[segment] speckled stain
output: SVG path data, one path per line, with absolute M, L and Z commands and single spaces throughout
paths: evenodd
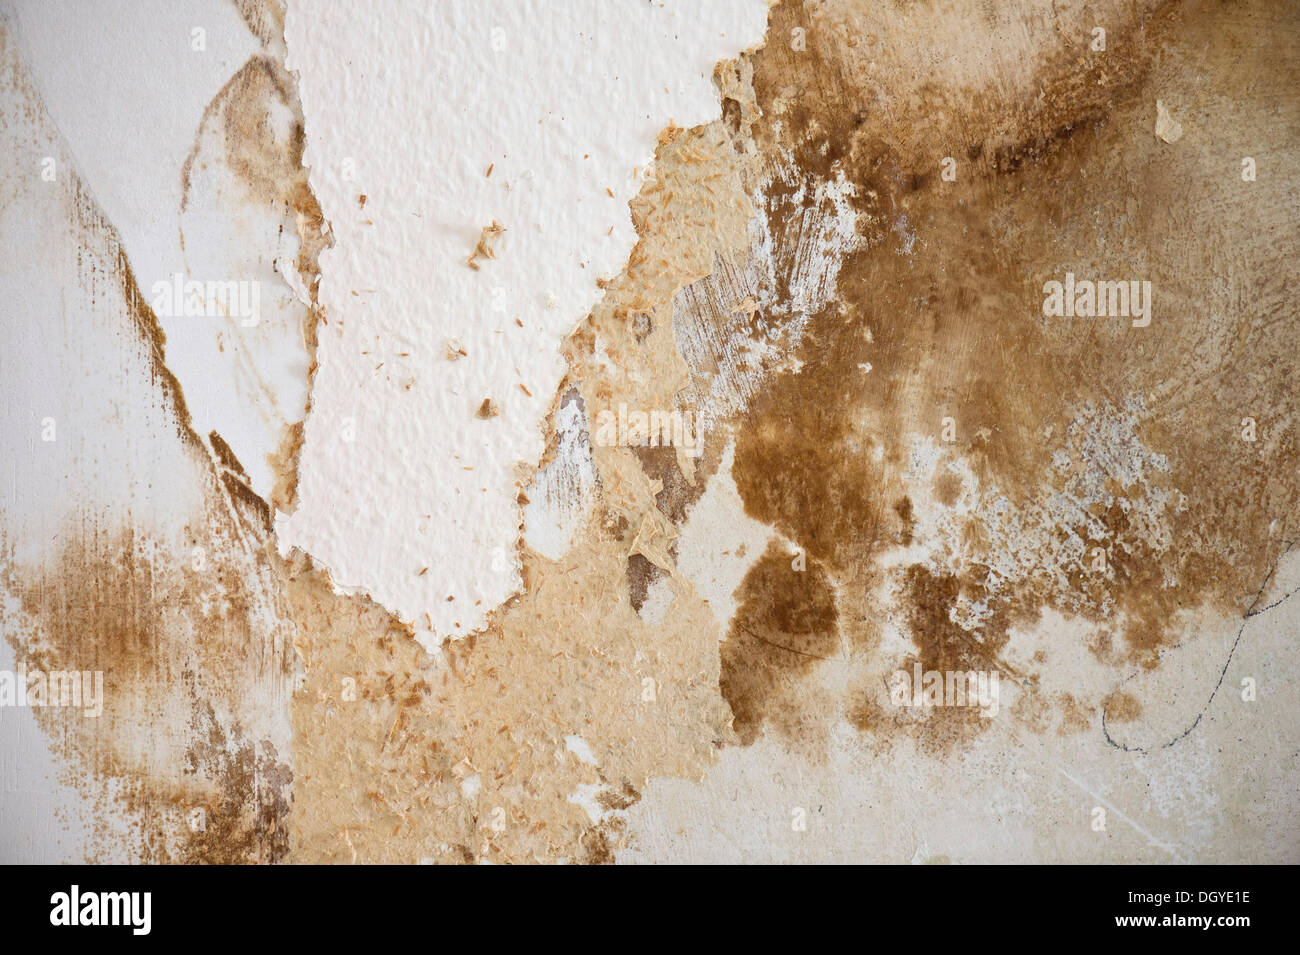
M 291 631 L 274 606 L 279 597 L 263 548 L 268 538 L 268 506 L 248 489 L 237 461 L 214 432 L 215 457 L 192 430 L 179 388 L 162 363 L 164 339 L 110 230 L 84 196 L 76 209 L 86 248 L 98 255 L 107 247 L 110 274 L 89 278 L 134 321 L 127 334 L 137 336 L 176 423 L 176 452 L 192 460 L 200 502 L 180 494 L 178 510 L 190 508 L 186 532 L 179 540 L 114 524 L 90 512 L 67 524 L 57 559 L 36 568 L 5 557 L 3 589 L 18 602 L 5 615 L 4 632 L 26 669 L 103 671 L 104 715 L 89 721 L 56 709 L 33 710 L 56 750 L 68 761 L 68 778 L 93 801 L 121 801 L 136 827 L 126 833 L 100 825 L 85 855 L 125 849 L 128 858 L 154 862 L 273 862 L 285 857 L 291 771 L 271 736 L 258 736 L 264 714 L 287 706 L 292 664 Z
M 109 410 L 97 425 L 112 432 L 120 416 L 155 402 L 165 426 L 154 442 L 179 461 L 190 483 L 177 488 L 158 484 L 154 475 L 137 475 L 119 514 L 74 500 L 52 558 L 34 563 L 5 540 L 0 562 L 5 603 L 3 630 L 21 667 L 104 672 L 103 714 L 95 720 L 54 708 L 32 710 L 66 767 L 66 777 L 94 808 L 90 843 L 81 847 L 83 857 L 158 862 L 211 863 L 278 862 L 286 857 L 292 776 L 287 714 L 294 666 L 293 631 L 268 554 L 271 507 L 251 490 L 243 467 L 217 431 L 205 440 L 195 432 L 181 386 L 166 364 L 167 340 L 114 230 L 73 170 L 60 176 L 53 207 L 67 212 L 67 225 L 79 244 L 77 283 L 96 314 L 76 316 L 87 325 L 116 317 L 124 365 L 140 369 L 140 385 L 96 394 Z M 254 123 L 226 137 L 251 196 L 231 200 L 262 203 L 268 190 L 283 190 L 287 213 L 304 223 L 301 266 L 315 263 L 310 201 L 305 201 L 293 143 L 268 142 L 269 127 Z M 218 100 L 238 99 L 243 120 L 267 109 L 272 97 L 285 104 L 291 88 L 253 81 L 228 86 Z M 26 102 L 39 130 L 43 108 L 0 32 L 8 86 Z M 256 61 L 238 77 L 269 75 Z M 91 448 L 72 428 L 70 440 Z M 215 103 L 202 122 L 222 112 Z
M 915 86 L 910 65 L 895 73 L 878 61 L 929 62 L 955 22 L 942 8 L 864 9 L 853 4 L 783 5 L 773 13 L 770 36 L 806 30 L 806 51 L 770 42 L 755 59 L 755 87 L 763 117 L 754 135 L 768 153 L 793 155 L 806 177 L 849 179 L 865 233 L 839 269 L 839 296 L 810 318 L 798 352 L 801 368 L 781 375 L 738 423 L 735 478 L 749 514 L 774 527 L 826 567 L 867 619 L 903 618 L 924 666 L 996 667 L 1010 626 L 1030 626 L 1044 607 L 1115 625 L 1123 637 L 1106 659 L 1154 664 L 1156 652 L 1180 638 L 1179 612 L 1203 607 L 1238 615 L 1296 533 L 1296 365 L 1285 318 L 1292 310 L 1279 282 L 1288 254 L 1242 217 L 1221 215 L 1227 203 L 1248 202 L 1265 222 L 1294 222 L 1294 203 L 1256 191 L 1243 199 L 1236 165 L 1206 170 L 1216 134 L 1277 136 L 1269 116 L 1242 117 L 1230 104 L 1284 67 L 1283 44 L 1262 43 L 1249 70 L 1238 64 L 1241 46 L 1283 8 L 1265 4 L 1229 14 L 1214 6 L 1116 6 L 1103 17 L 1116 41 L 1107 57 L 1086 57 L 1084 25 L 1032 9 L 973 26 L 972 49 L 1020 20 L 1033 102 L 996 72 L 970 71 L 961 84 Z M 1041 285 L 1067 270 L 1125 278 L 1137 267 L 1155 283 L 1157 319 L 1148 329 L 1113 320 L 1043 320 Z M 1204 152 L 1170 153 L 1144 131 L 1153 91 L 1190 82 L 1182 51 L 1195 49 L 1200 69 L 1222 74 L 1230 87 L 1202 106 Z M 912 508 L 940 513 L 942 536 L 913 540 Z M 919 440 L 939 447 L 932 480 L 920 480 L 913 452 Z M 1240 440 L 1240 420 L 1248 416 L 1269 421 L 1268 435 L 1254 445 Z M 911 565 L 883 576 L 873 565 L 906 542 Z M 982 620 L 959 624 L 961 600 L 986 607 Z M 943 155 L 959 157 L 955 183 L 937 175 Z M 968 476 L 962 506 L 953 510 L 956 474 Z M 911 108 L 929 121 L 903 125 L 895 118 Z M 853 645 L 871 649 L 870 635 L 853 634 Z
M 703 127 L 664 130 L 651 178 L 631 205 L 639 240 L 625 268 L 564 346 L 569 370 L 553 401 L 547 466 L 557 456 L 560 406 L 577 400 L 587 419 L 618 405 L 701 415 L 703 449 L 591 447 L 595 487 L 566 482 L 585 516 L 567 554 L 553 561 L 520 544 L 525 591 L 493 613 L 485 630 L 429 654 L 378 604 L 336 592 L 308 555 L 274 556 L 268 506 L 252 494 L 219 434 L 185 444 L 205 461 L 207 512 L 194 530 L 220 569 L 220 614 L 197 616 L 212 582 L 149 560 L 129 527 L 71 536 L 58 576 L 9 580 L 42 637 L 15 646 L 34 660 L 102 659 L 122 722 L 60 743 L 93 784 L 139 770 L 135 726 L 159 719 L 123 675 L 166 689 L 180 779 L 135 792 L 143 857 L 172 860 L 340 862 L 611 861 L 627 843 L 622 814 L 656 776 L 702 777 L 725 748 L 770 737 L 815 765 L 835 724 L 847 721 L 865 753 L 909 739 L 933 754 L 955 754 L 991 724 L 973 710 L 902 711 L 889 705 L 885 677 L 898 668 L 994 670 L 1021 694 L 1011 717 L 1041 738 L 1141 724 L 1146 710 L 1138 684 L 1096 695 L 1038 689 L 1053 649 L 1009 659 L 1047 612 L 1093 627 L 1092 655 L 1121 682 L 1183 638 L 1190 613 L 1243 616 L 1297 530 L 1297 364 L 1287 283 L 1296 251 L 1294 56 L 1295 9 L 1282 4 L 1109 3 L 1080 10 L 838 1 L 774 6 L 764 47 L 717 68 L 721 116 Z M 267 102 L 294 103 L 290 82 L 270 53 L 242 69 L 208 117 L 225 116 L 227 156 L 260 192 L 296 211 L 311 276 L 323 229 L 299 165 L 301 141 L 264 150 L 251 117 Z M 711 482 L 727 477 L 770 538 L 749 560 L 725 627 L 680 565 L 680 542 Z M 1153 323 L 1043 318 L 1042 285 L 1068 272 L 1154 283 Z M 304 673 L 283 701 L 294 726 L 291 754 L 240 729 L 245 688 L 289 679 L 291 640 Z M 1175 145 L 1151 135 L 1155 97 L 1182 103 L 1185 134 Z M 136 303 L 139 333 L 154 344 L 158 387 L 185 413 L 150 315 Z M 286 436 L 274 506 L 291 508 L 298 430 Z M 1274 170 L 1244 191 L 1235 162 L 1246 141 Z M 205 805 L 216 823 L 186 836 L 169 806 Z M 1089 52 L 1089 29 L 1107 23 L 1109 51 Z M 660 620 L 645 614 L 660 587 L 671 603 Z M 1259 421 L 1259 440 L 1241 441 L 1241 418 Z M 139 303 L 124 260 L 122 294 Z M 114 639 L 81 643 L 92 628 Z

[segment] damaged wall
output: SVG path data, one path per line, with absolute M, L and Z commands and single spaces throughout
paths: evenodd
M 1296 812 L 1297 373 L 1290 285 L 1297 250 L 1295 9 L 1280 3 L 925 5 L 836 1 L 692 5 L 394 6 L 381 26 L 351 4 L 210 4 L 196 23 L 152 8 L 131 17 L 18 4 L 4 16 L 5 286 L 3 430 L 14 476 L 1 510 L 6 668 L 104 673 L 102 716 L 53 707 L 1 707 L 5 858 L 282 862 L 1001 861 L 1296 861 Z M 980 673 L 967 705 L 927 705 L 898 676 Z M 220 313 L 167 290 L 175 275 L 258 290 Z M 58 67 L 72 57 L 100 65 L 112 82 Z M 165 89 L 167 106 L 143 136 L 132 131 Z M 1068 314 L 1050 302 L 1053 281 L 1071 289 Z

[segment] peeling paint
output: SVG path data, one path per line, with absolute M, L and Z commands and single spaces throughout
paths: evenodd
M 103 672 L 103 717 L 34 707 L 15 760 L 48 746 L 67 785 L 78 858 L 156 862 L 429 863 L 708 861 L 1294 861 L 1295 755 L 1298 464 L 1293 278 L 1297 242 L 1294 12 L 1274 3 L 1106 3 L 1085 7 L 789 1 L 748 7 L 628 9 L 678 59 L 621 65 L 618 26 L 582 3 L 554 9 L 535 37 L 507 7 L 404 10 L 386 28 L 409 46 L 359 34 L 352 6 L 248 1 L 225 7 L 213 36 L 240 52 L 228 77 L 185 86 L 192 130 L 156 139 L 173 208 L 153 222 L 87 136 L 77 96 L 49 78 L 40 18 L 25 10 L 0 21 L 2 133 L 17 170 L 0 179 L 0 231 L 12 245 L 0 289 L 26 311 L 5 322 L 0 368 L 14 485 L 0 508 L 0 630 L 15 668 Z M 273 276 L 273 322 L 187 326 L 151 307 L 151 282 L 184 274 Z M 1045 308 L 1046 288 L 1068 275 L 1143 287 L 1150 323 Z M 555 36 L 579 50 L 571 71 L 553 66 Z M 464 72 L 421 73 L 432 49 Z M 1114 817 L 1101 839 L 1087 823 L 1098 806 Z M 52 184 L 33 178 L 47 155 L 61 172 Z M 5 789 L 0 832 L 22 811 Z M 1106 23 L 1107 49 L 1089 48 L 1094 23 Z M 1267 174 L 1244 177 L 1247 148 Z M 215 385 L 194 370 L 219 359 Z

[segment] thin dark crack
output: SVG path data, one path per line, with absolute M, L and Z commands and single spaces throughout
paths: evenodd
M 1189 726 L 1180 734 L 1158 747 L 1146 747 L 1130 746 L 1116 740 L 1110 735 L 1107 724 L 1107 716 L 1112 695 L 1102 707 L 1102 726 L 1104 737 L 1109 745 L 1124 752 L 1134 752 L 1146 755 L 1157 749 L 1170 748 L 1191 734 L 1198 726 L 1223 684 L 1228 669 L 1250 619 L 1278 606 L 1299 592 L 1300 588 L 1294 589 L 1265 607 L 1258 607 L 1282 560 L 1295 546 L 1300 539 L 1287 541 L 1287 547 L 1278 557 L 1256 593 L 1251 605 L 1242 615 L 1242 623 L 1229 650 L 1214 687 L 1205 703 Z M 1181 641 L 1174 646 L 1158 654 L 1158 659 L 1186 645 L 1187 641 Z M 1141 673 L 1134 673 L 1115 687 L 1115 691 L 1136 679 Z

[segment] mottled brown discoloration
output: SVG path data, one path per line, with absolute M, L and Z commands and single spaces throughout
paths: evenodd
M 719 688 L 733 711 L 735 731 L 743 744 L 753 743 L 765 724 L 792 739 L 819 735 L 805 715 L 799 678 L 815 670 L 819 662 L 838 656 L 841 650 L 835 596 L 827 575 L 816 562 L 803 571 L 793 568 L 793 554 L 774 540 L 746 575 L 737 595 L 739 605 L 721 652 L 722 666 Z
M 69 780 L 97 800 L 106 781 L 113 779 L 120 803 L 140 824 L 132 833 L 97 831 L 100 851 L 126 851 L 135 858 L 156 862 L 270 862 L 284 856 L 291 770 L 270 740 L 251 737 L 239 726 L 251 698 L 265 705 L 284 697 L 289 675 L 290 647 L 262 624 L 265 579 L 228 553 L 239 549 L 220 534 L 203 537 L 202 560 L 181 554 L 160 560 L 156 543 L 123 533 L 70 534 L 59 562 L 43 574 L 7 572 L 5 588 L 18 597 L 27 626 L 4 628 L 19 658 L 27 669 L 103 671 L 103 715 L 86 719 L 76 710 L 40 709 L 32 711 L 68 764 Z M 202 826 L 192 820 L 195 809 L 204 813 Z
M 1141 716 L 1142 708 L 1139 700 L 1130 693 L 1123 691 L 1117 691 L 1104 702 L 1108 721 L 1121 724 L 1133 722 Z
M 274 48 L 282 46 L 284 41 L 284 25 L 285 11 L 283 3 L 278 0 L 231 0 L 251 32 L 265 47 Z
M 727 707 L 717 696 L 717 650 L 694 639 L 709 630 L 707 609 L 692 605 L 654 629 L 642 622 L 626 599 L 621 544 L 593 525 L 584 541 L 560 564 L 529 557 L 526 562 L 527 593 L 499 612 L 488 629 L 465 641 L 444 643 L 436 657 L 425 653 L 402 625 L 369 600 L 334 593 L 326 575 L 299 554 L 283 569 L 293 617 L 301 624 L 297 645 L 307 677 L 293 699 L 296 767 L 292 858 L 298 861 L 433 862 L 498 861 L 607 861 L 624 842 L 617 816 L 595 820 L 568 798 L 583 785 L 593 787 L 595 804 L 606 813 L 620 811 L 636 800 L 651 772 L 686 773 L 709 757 L 727 733 Z M 590 743 L 597 765 L 581 761 L 565 744 L 570 734 Z
M 660 136 L 655 174 L 631 205 L 639 242 L 565 349 L 569 370 L 552 406 L 576 399 L 589 419 L 616 404 L 703 413 L 702 456 L 670 448 L 593 448 L 598 488 L 590 522 L 563 560 L 547 561 L 521 547 L 524 588 L 477 636 L 425 653 L 406 626 L 366 598 L 340 594 L 304 554 L 282 563 L 269 545 L 270 516 L 220 435 L 194 436 L 157 327 L 120 256 L 121 289 L 187 447 L 206 468 L 191 540 L 208 554 L 204 572 L 177 546 L 160 557 L 130 531 L 78 530 L 55 566 L 7 582 L 40 635 L 14 643 L 26 661 L 106 668 L 114 721 L 95 735 L 40 717 L 95 780 L 129 780 L 129 806 L 143 819 L 141 857 L 161 861 L 612 861 L 628 839 L 620 817 L 655 775 L 698 776 L 723 746 L 771 736 L 815 762 L 835 720 L 846 716 L 867 752 L 906 744 L 947 753 L 987 727 L 977 711 L 891 707 L 881 679 L 896 667 L 996 672 L 1019 692 L 1014 728 L 1060 737 L 1143 718 L 1137 696 L 1039 690 L 1036 671 L 1058 657 L 1038 651 L 1024 673 L 1007 660 L 1047 609 L 1089 624 L 1092 657 L 1118 673 L 1156 662 L 1186 608 L 1239 614 L 1296 528 L 1296 362 L 1286 277 L 1295 271 L 1295 118 L 1263 107 L 1295 86 L 1294 12 L 1273 4 L 1106 4 L 1087 10 L 835 1 L 774 7 L 766 47 L 718 70 L 721 119 Z M 301 241 L 296 265 L 313 292 L 323 224 L 301 167 L 303 128 L 280 142 L 264 128 L 268 103 L 298 107 L 291 82 L 270 50 L 244 66 L 204 115 L 253 200 L 280 203 Z M 733 441 L 733 477 L 747 514 L 774 534 L 735 592 L 738 610 L 722 631 L 678 564 L 678 541 Z M 1070 270 L 1086 276 L 1154 281 L 1154 324 L 1044 319 L 1041 284 Z M 306 674 L 288 706 L 295 730 L 292 813 L 288 756 L 246 718 L 245 699 L 276 700 L 290 674 L 289 632 Z M 834 246 L 835 270 L 809 265 L 839 215 L 826 186 L 845 183 L 857 231 Z M 292 508 L 300 426 L 290 425 L 277 458 L 276 507 Z M 1155 94 L 1179 104 L 1187 135 L 1173 147 L 1150 133 Z M 671 588 L 673 610 L 654 627 L 639 616 L 651 584 Z M 1247 142 L 1271 172 L 1244 190 L 1235 165 Z M 1105 19 L 1112 47 L 1103 58 L 1087 51 L 1088 26 Z M 162 755 L 140 753 L 139 725 L 157 726 Z M 1260 441 L 1244 444 L 1235 431 L 1246 414 L 1260 422 Z M 588 744 L 595 766 L 565 744 L 572 735 Z M 182 778 L 151 776 L 155 765 L 186 768 Z M 207 811 L 205 830 L 185 825 L 192 808 Z M 267 13 L 248 19 L 268 47 Z M 956 182 L 939 175 L 943 157 L 955 157 Z M 318 310 L 303 328 L 313 348 Z M 582 788 L 597 813 L 570 799 Z
M 293 773 L 269 740 L 254 743 L 237 730 L 227 732 L 210 707 L 196 705 L 194 732 L 195 740 L 186 753 L 186 771 L 213 781 L 213 793 L 203 804 L 189 806 L 188 831 L 177 850 L 163 861 L 187 864 L 266 864 L 284 861 L 289 849 L 289 818 Z M 194 822 L 193 809 L 202 809 L 201 822 Z
M 48 224 L 47 237 L 64 227 L 78 247 L 77 280 L 92 303 L 91 314 L 76 317 L 92 328 L 108 323 L 121 337 L 121 354 L 112 356 L 140 378 L 96 377 L 91 394 L 118 415 L 147 413 L 162 425 L 139 448 L 141 462 L 151 454 L 175 456 L 174 471 L 189 480 L 160 486 L 156 475 L 140 472 L 114 506 L 73 499 L 57 541 L 40 555 L 15 552 L 7 539 L 0 554 L 0 586 L 8 599 L 2 629 L 21 667 L 103 674 L 102 712 L 92 719 L 76 708 L 36 708 L 31 712 L 65 765 L 64 777 L 94 808 L 90 843 L 79 848 L 85 857 L 154 862 L 272 862 L 284 856 L 292 774 L 288 759 L 287 704 L 292 654 L 262 549 L 269 538 L 269 508 L 248 488 L 246 472 L 226 442 L 214 431 L 207 442 L 195 432 L 180 384 L 166 365 L 166 337 L 140 288 L 117 234 L 73 168 L 62 167 L 54 196 L 68 212 L 68 222 Z M 31 100 L 36 130 L 48 122 L 20 70 L 3 78 Z M 113 429 L 120 423 L 107 415 L 93 426 Z
M 271 491 L 271 505 L 276 509 L 285 513 L 291 513 L 296 507 L 298 498 L 297 487 L 297 468 L 296 463 L 301 450 L 304 437 L 304 421 L 300 421 L 285 426 L 282 432 L 280 443 L 275 454 L 267 456 L 275 475 L 275 482 Z
M 1244 188 L 1227 128 L 1281 141 L 1262 114 L 1245 119 L 1230 104 L 1277 70 L 1296 72 L 1279 42 L 1260 38 L 1271 19 L 1293 17 L 1274 4 L 1229 11 L 1207 4 L 1106 7 L 1109 54 L 1089 56 L 1087 20 L 1038 5 L 981 19 L 974 9 L 783 3 L 771 12 L 770 38 L 806 29 L 806 50 L 771 41 L 753 58 L 754 88 L 762 114 L 751 130 L 766 162 L 794 161 L 793 184 L 844 179 L 854 185 L 860 244 L 842 263 L 837 298 L 810 317 L 798 350 L 801 368 L 782 373 L 739 420 L 734 476 L 748 513 L 800 544 L 846 590 L 875 585 L 869 567 L 893 546 L 919 545 L 934 563 L 907 569 L 899 605 L 922 657 L 946 665 L 997 667 L 1009 619 L 1032 621 L 1043 606 L 1118 626 L 1129 659 L 1146 660 L 1173 639 L 1176 612 L 1200 605 L 1238 614 L 1295 529 L 1297 362 L 1283 330 L 1292 308 L 1276 281 L 1297 244 L 1293 227 L 1268 239 L 1238 216 L 1247 208 L 1281 225 L 1269 202 L 1294 207 L 1277 182 Z M 1153 325 L 1134 329 L 1126 319 L 1044 319 L 1042 283 L 1072 270 L 1082 277 L 1150 279 L 1156 288 Z M 1187 57 L 1224 75 L 1224 99 L 1201 106 L 1201 148 L 1172 151 L 1149 133 L 1154 92 L 1189 85 Z M 759 195 L 774 236 L 791 227 L 794 184 Z M 957 592 L 972 590 L 991 603 L 992 616 L 973 629 L 948 613 Z M 917 437 L 937 445 L 941 460 L 932 482 L 915 487 L 910 456 Z M 916 539 L 914 508 L 951 517 L 956 540 Z M 972 48 L 928 78 L 915 65 L 934 61 L 952 30 Z M 1271 424 L 1268 438 L 1249 446 L 1233 432 L 1246 410 Z M 997 499 L 1030 519 L 1010 533 L 991 508 Z M 976 483 L 971 506 L 958 510 L 962 485 L 951 464 L 967 468 Z M 939 176 L 942 157 L 957 156 L 955 183 Z M 1066 723 L 1083 726 L 1085 705 L 1069 701 Z M 985 64 L 974 54 L 985 38 L 1001 47 Z M 1013 21 L 1027 38 L 991 41 Z M 1247 43 L 1255 54 L 1247 67 L 1234 65 Z M 940 433 L 948 416 L 956 427 L 951 444 Z M 1104 570 L 1087 559 L 1100 548 Z M 1021 562 L 1009 573 L 1008 547 Z

